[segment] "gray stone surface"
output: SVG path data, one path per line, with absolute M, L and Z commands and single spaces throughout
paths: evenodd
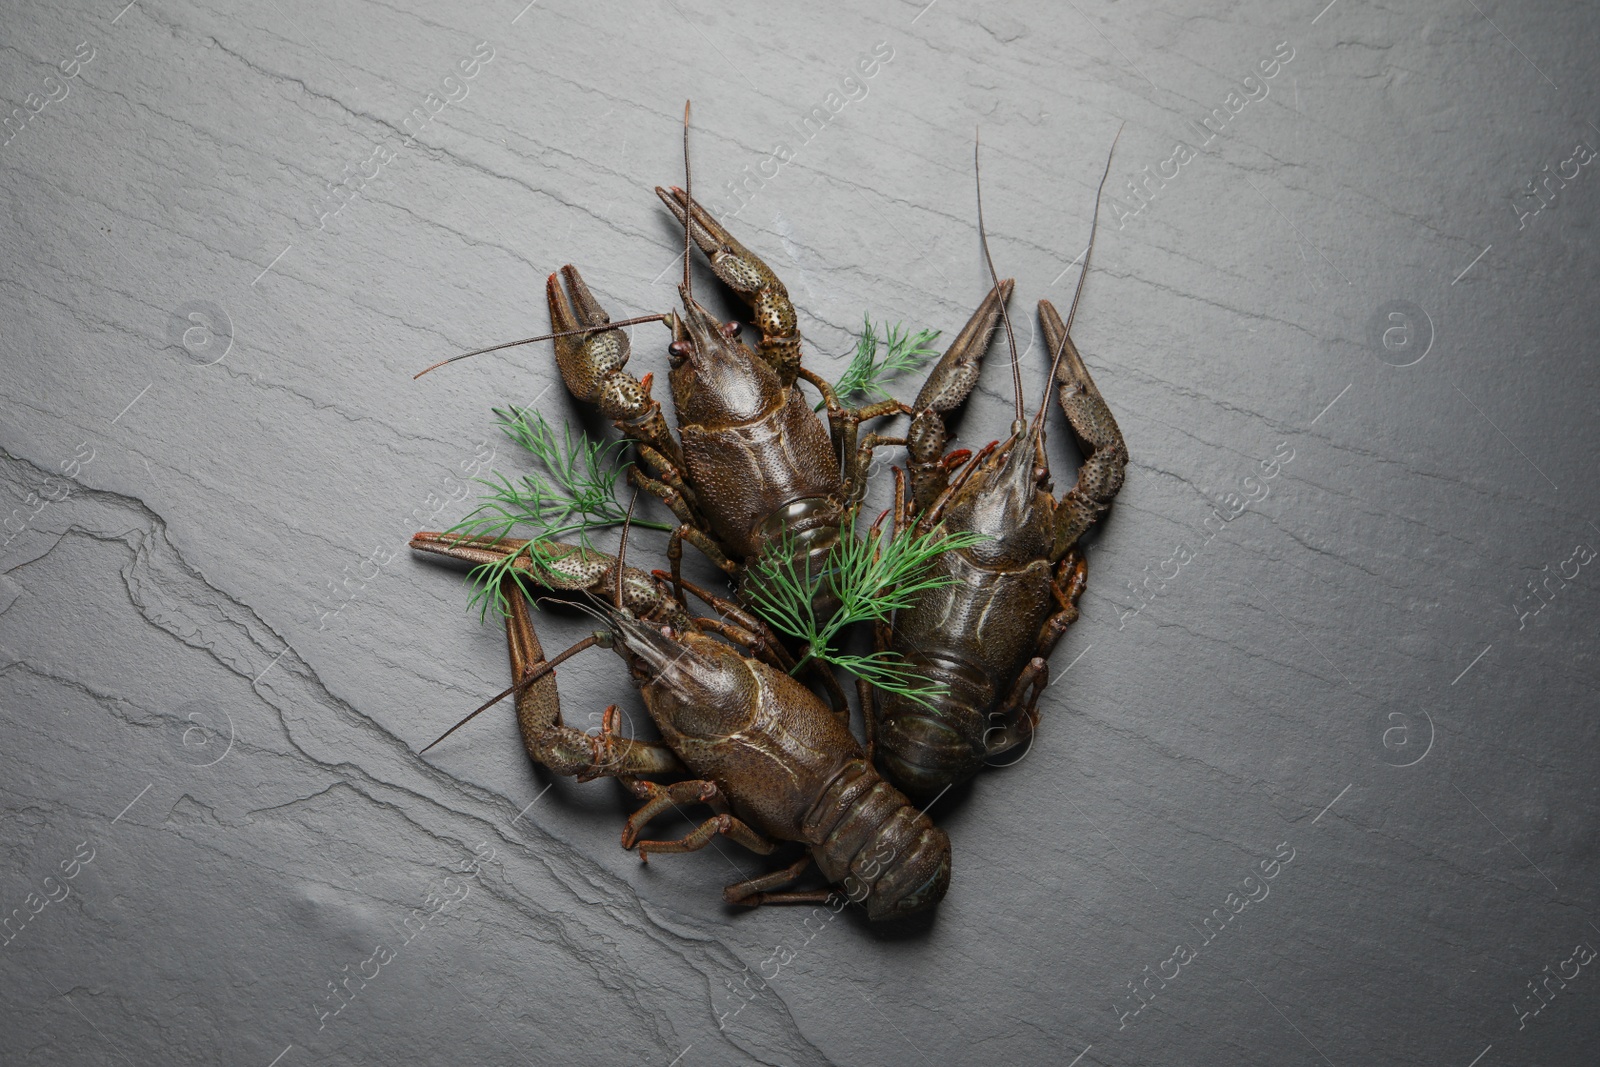
M 0 320 L 5 323 L 0 604 L 0 981 L 6 1063 L 1235 1064 L 1586 1064 L 1600 1042 L 1600 967 L 1574 945 L 1598 945 L 1595 748 L 1595 523 L 1594 223 L 1600 179 L 1573 146 L 1597 146 L 1591 4 L 1231 2 L 809 5 L 787 11 L 709 2 L 411 5 L 136 3 L 12 6 L 0 23 L 6 142 Z M 1123 426 L 1134 460 L 1115 512 L 1094 537 L 1085 614 L 1058 649 L 1036 750 L 933 809 L 955 842 L 955 883 L 933 922 L 880 931 L 849 913 L 811 937 L 795 910 L 728 911 L 719 886 L 762 865 L 732 845 L 642 866 L 616 842 L 625 802 L 610 783 L 553 782 L 519 750 L 509 714 L 483 719 L 423 761 L 413 751 L 506 680 L 503 636 L 466 611 L 462 576 L 404 552 L 405 537 L 465 513 L 463 468 L 486 441 L 498 469 L 519 470 L 487 408 L 514 399 L 574 418 L 545 345 L 409 379 L 435 357 L 545 329 L 541 279 L 576 261 L 616 316 L 668 308 L 678 233 L 649 187 L 680 179 L 679 113 L 693 97 L 696 191 L 720 209 L 737 204 L 725 186 L 784 140 L 795 150 L 733 222 L 790 284 L 816 366 L 836 375 L 862 314 L 955 330 L 987 286 L 973 221 L 971 133 L 983 125 L 987 217 L 999 270 L 1015 275 L 1030 394 L 1044 375 L 1028 309 L 1040 295 L 1069 300 L 1104 153 L 1126 120 L 1076 335 Z M 614 700 L 641 716 L 614 657 L 594 653 L 561 672 L 574 722 Z M 792 130 L 879 43 L 894 55 L 807 143 Z M 1004 432 L 1010 386 L 997 358 L 961 427 L 967 445 Z M 1205 923 L 1274 851 L 1294 858 L 1210 942 Z M 795 955 L 753 999 L 734 988 L 782 947 Z M 636 368 L 665 370 L 657 328 L 637 332 Z M 544 616 L 548 648 L 584 632 L 581 618 Z M 1294 54 L 1267 82 L 1243 80 L 1283 42 Z M 1075 460 L 1055 423 L 1058 482 Z

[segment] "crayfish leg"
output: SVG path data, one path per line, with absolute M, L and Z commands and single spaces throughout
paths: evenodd
M 640 841 L 636 845 L 642 862 L 648 863 L 648 857 L 651 853 L 674 854 L 697 851 L 705 847 L 719 834 L 727 837 L 756 853 L 764 855 L 774 851 L 776 845 L 733 815 L 724 813 L 713 816 L 681 839 Z
M 621 836 L 621 844 L 624 849 L 631 849 L 647 824 L 667 809 L 690 803 L 705 803 L 718 815 L 727 813 L 728 806 L 715 783 L 707 780 L 686 780 L 665 784 L 626 777 L 622 779 L 631 792 L 647 802 L 628 817 Z
M 769 891 L 788 888 L 801 878 L 814 862 L 813 856 L 809 851 L 791 865 L 757 877 L 728 885 L 723 892 L 725 901 L 731 904 L 742 904 L 748 906 L 755 906 L 768 901 L 775 895 L 787 896 L 791 894 L 774 894 Z

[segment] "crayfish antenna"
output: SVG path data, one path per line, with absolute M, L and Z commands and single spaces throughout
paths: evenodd
M 615 606 L 618 612 L 624 611 L 623 590 L 623 577 L 625 569 L 627 542 L 634 510 L 638 496 L 638 489 L 635 488 L 629 504 L 621 532 L 616 565 L 614 596 Z
M 690 207 L 693 203 L 690 169 L 689 140 L 690 102 L 686 98 L 683 121 L 683 150 L 685 181 L 684 192 L 684 253 L 683 286 L 686 299 L 692 301 L 691 274 L 690 268 L 691 254 L 691 232 Z
M 595 634 L 582 639 L 553 658 L 540 665 L 517 683 L 496 695 L 459 721 L 427 746 L 419 751 L 420 756 L 439 744 L 477 716 L 507 697 L 518 693 L 554 670 L 560 663 L 597 643 L 599 639 Z
M 1042 426 L 1050 392 L 1056 383 L 1056 378 L 1090 265 L 1097 229 L 1102 196 L 1116 147 L 1126 122 L 1120 124 L 1107 158 L 1097 192 L 1089 242 L 1084 255 L 1084 260 L 1066 321 L 1061 340 L 1056 347 L 1040 404 L 1034 420 L 1033 432 L 1036 436 Z
M 981 168 L 979 158 L 981 139 L 979 129 L 975 126 L 974 163 L 978 226 L 982 247 L 993 285 L 997 290 L 1000 283 L 990 252 L 984 223 L 981 187 Z M 1014 334 L 1006 304 L 1002 301 L 1001 310 L 1011 357 L 1013 382 L 1016 431 L 1021 429 L 1025 413 L 1023 403 L 1019 358 Z
M 1097 191 L 1094 218 L 1091 227 L 1091 234 L 1079 280 L 1075 288 L 1074 297 L 1066 322 L 1066 326 L 1069 333 L 1078 306 L 1088 269 L 1093 248 L 1103 190 L 1109 174 L 1109 170 L 1120 135 L 1125 125 L 1123 121 L 1114 137 Z
M 654 314 L 577 329 L 546 334 L 478 349 L 447 358 L 431 365 L 413 376 L 415 380 L 432 371 L 451 363 L 474 356 L 532 343 L 564 337 L 598 332 L 650 322 L 667 320 L 669 316 L 665 314 Z

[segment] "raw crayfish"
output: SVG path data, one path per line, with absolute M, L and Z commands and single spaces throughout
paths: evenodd
M 1074 486 L 1058 501 L 1053 497 L 1042 432 L 1049 386 L 1031 423 L 1025 422 L 1012 340 L 1016 417 L 1007 440 L 984 447 L 962 465 L 966 452 L 946 454 L 944 416 L 970 395 L 992 330 L 1010 296 L 1011 282 L 1000 283 L 980 311 L 984 322 L 971 324 L 931 372 L 916 402 L 907 440 L 910 493 L 896 469 L 896 525 L 924 531 L 937 524 L 950 534 L 980 534 L 982 539 L 944 553 L 933 562 L 934 575 L 949 579 L 877 631 L 878 648 L 896 652 L 944 691 L 930 703 L 860 685 L 871 753 L 887 778 L 912 797 L 927 799 L 974 775 L 983 764 L 1031 740 L 1037 721 L 1037 702 L 1049 680 L 1047 656 L 1078 613 L 1087 567 L 1078 539 L 1107 510 L 1122 484 L 1129 456 L 1119 428 L 1068 333 L 1093 248 L 1093 230 L 1067 322 L 1047 299 L 1037 305 L 1060 404 L 1085 460 Z
M 545 544 L 535 562 L 525 557 L 513 560 L 534 581 L 563 592 L 584 595 L 605 628 L 546 664 L 525 597 L 513 577 L 505 577 L 506 623 L 519 727 L 529 756 L 558 773 L 589 779 L 615 776 L 645 803 L 627 819 L 621 842 L 642 855 L 696 851 L 721 834 L 762 855 L 775 851 L 777 841 L 800 841 L 809 853 L 782 870 L 726 887 L 723 897 L 732 904 L 821 903 L 833 890 L 785 891 L 813 864 L 877 920 L 907 916 L 931 907 L 944 896 L 950 879 L 950 840 L 899 792 L 879 777 L 846 724 L 768 651 L 758 636 L 730 622 L 692 616 L 658 579 L 604 554 L 569 545 Z M 595 644 L 611 647 L 624 659 L 663 740 L 653 743 L 618 736 L 616 705 L 608 706 L 600 734 L 586 734 L 562 723 L 552 666 L 576 650 Z M 472 563 L 522 553 L 526 541 L 473 540 L 426 532 L 413 537 L 412 548 Z M 709 804 L 715 814 L 678 841 L 639 840 L 646 823 L 670 807 L 692 802 Z M 743 614 L 735 604 L 711 597 L 712 608 L 737 621 Z M 687 773 L 695 777 L 662 785 L 642 776 Z

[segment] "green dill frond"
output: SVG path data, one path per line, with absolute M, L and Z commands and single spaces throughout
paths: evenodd
M 923 534 L 905 531 L 890 539 L 876 528 L 863 538 L 853 537 L 854 517 L 852 512 L 824 566 L 814 573 L 808 563 L 797 563 L 792 543 L 786 538 L 776 552 L 764 554 L 752 567 L 757 580 L 744 582 L 743 591 L 754 609 L 773 627 L 806 643 L 802 664 L 811 657 L 841 667 L 879 687 L 927 705 L 944 691 L 916 672 L 899 655 L 887 651 L 859 657 L 834 651 L 834 642 L 846 628 L 858 622 L 888 622 L 894 612 L 911 607 L 923 593 L 951 584 L 954 578 L 928 574 L 935 557 L 948 550 L 971 546 L 987 539 L 984 535 L 968 533 L 946 534 L 940 526 Z M 829 619 L 817 621 L 812 604 L 830 585 L 841 606 Z
M 915 604 L 923 592 L 950 584 L 954 579 L 927 575 L 934 558 L 952 549 L 969 547 L 989 539 L 984 535 L 973 533 L 948 534 L 938 526 L 925 533 L 906 531 L 887 539 L 881 530 L 871 530 L 865 538 L 842 536 L 830 558 L 835 570 L 834 591 L 843 604 L 832 620 L 821 631 L 829 638 L 856 622 L 887 621 L 890 615 Z
M 550 481 L 527 475 L 521 479 L 520 491 L 501 475 L 506 491 L 493 494 L 493 499 L 513 509 L 521 507 L 531 523 L 563 522 L 575 514 L 606 525 L 622 522 L 627 512 L 617 499 L 617 485 L 630 464 L 619 459 L 626 442 L 593 441 L 580 432 L 575 438 L 569 426 L 563 426 L 559 445 L 554 431 L 541 412 L 514 407 L 493 410 L 504 433 L 534 456 L 545 471 Z
M 835 654 L 828 661 L 864 679 L 876 689 L 897 694 L 933 710 L 934 702 L 948 693 L 948 686 L 930 681 L 898 653 L 891 651 L 877 651 L 865 656 Z
M 546 588 L 537 581 L 537 573 L 548 565 L 549 557 L 541 541 L 531 540 L 515 552 L 498 560 L 474 566 L 467 574 L 474 591 L 468 605 L 479 607 L 480 618 L 486 618 L 491 605 L 501 617 L 509 614 L 509 606 L 504 595 L 502 579 L 509 576 L 531 602 Z M 519 558 L 527 563 L 518 565 Z
M 851 361 L 834 387 L 837 395 L 842 402 L 859 396 L 868 399 L 885 399 L 890 397 L 885 384 L 900 375 L 919 368 L 940 353 L 931 346 L 941 331 L 924 329 L 913 334 L 900 323 L 890 326 L 875 327 L 869 317 L 864 317 L 863 329 Z M 878 356 L 880 345 L 885 349 L 882 359 Z
M 471 601 L 485 616 L 491 604 L 503 615 L 508 609 L 501 591 L 502 579 L 509 574 L 530 597 L 539 587 L 538 572 L 547 566 L 547 558 L 539 543 L 576 537 L 585 548 L 592 548 L 587 535 L 592 531 L 619 526 L 627 519 L 627 508 L 618 498 L 619 484 L 630 463 L 620 458 L 626 443 L 595 441 L 564 426 L 559 437 L 541 412 L 515 405 L 493 411 L 503 432 L 535 458 L 537 469 L 514 480 L 497 470 L 488 478 L 473 479 L 487 489 L 472 512 L 445 532 L 466 537 L 528 537 L 531 543 L 502 559 L 473 567 L 468 576 L 476 588 Z M 634 518 L 633 526 L 670 531 L 673 526 Z
M 780 631 L 806 642 L 814 650 L 821 647 L 820 632 L 813 603 L 827 585 L 829 568 L 815 575 L 811 570 L 809 556 L 803 569 L 796 562 L 792 539 L 787 534 L 776 550 L 762 555 L 751 569 L 754 581 L 746 577 L 740 592 L 755 612 Z

